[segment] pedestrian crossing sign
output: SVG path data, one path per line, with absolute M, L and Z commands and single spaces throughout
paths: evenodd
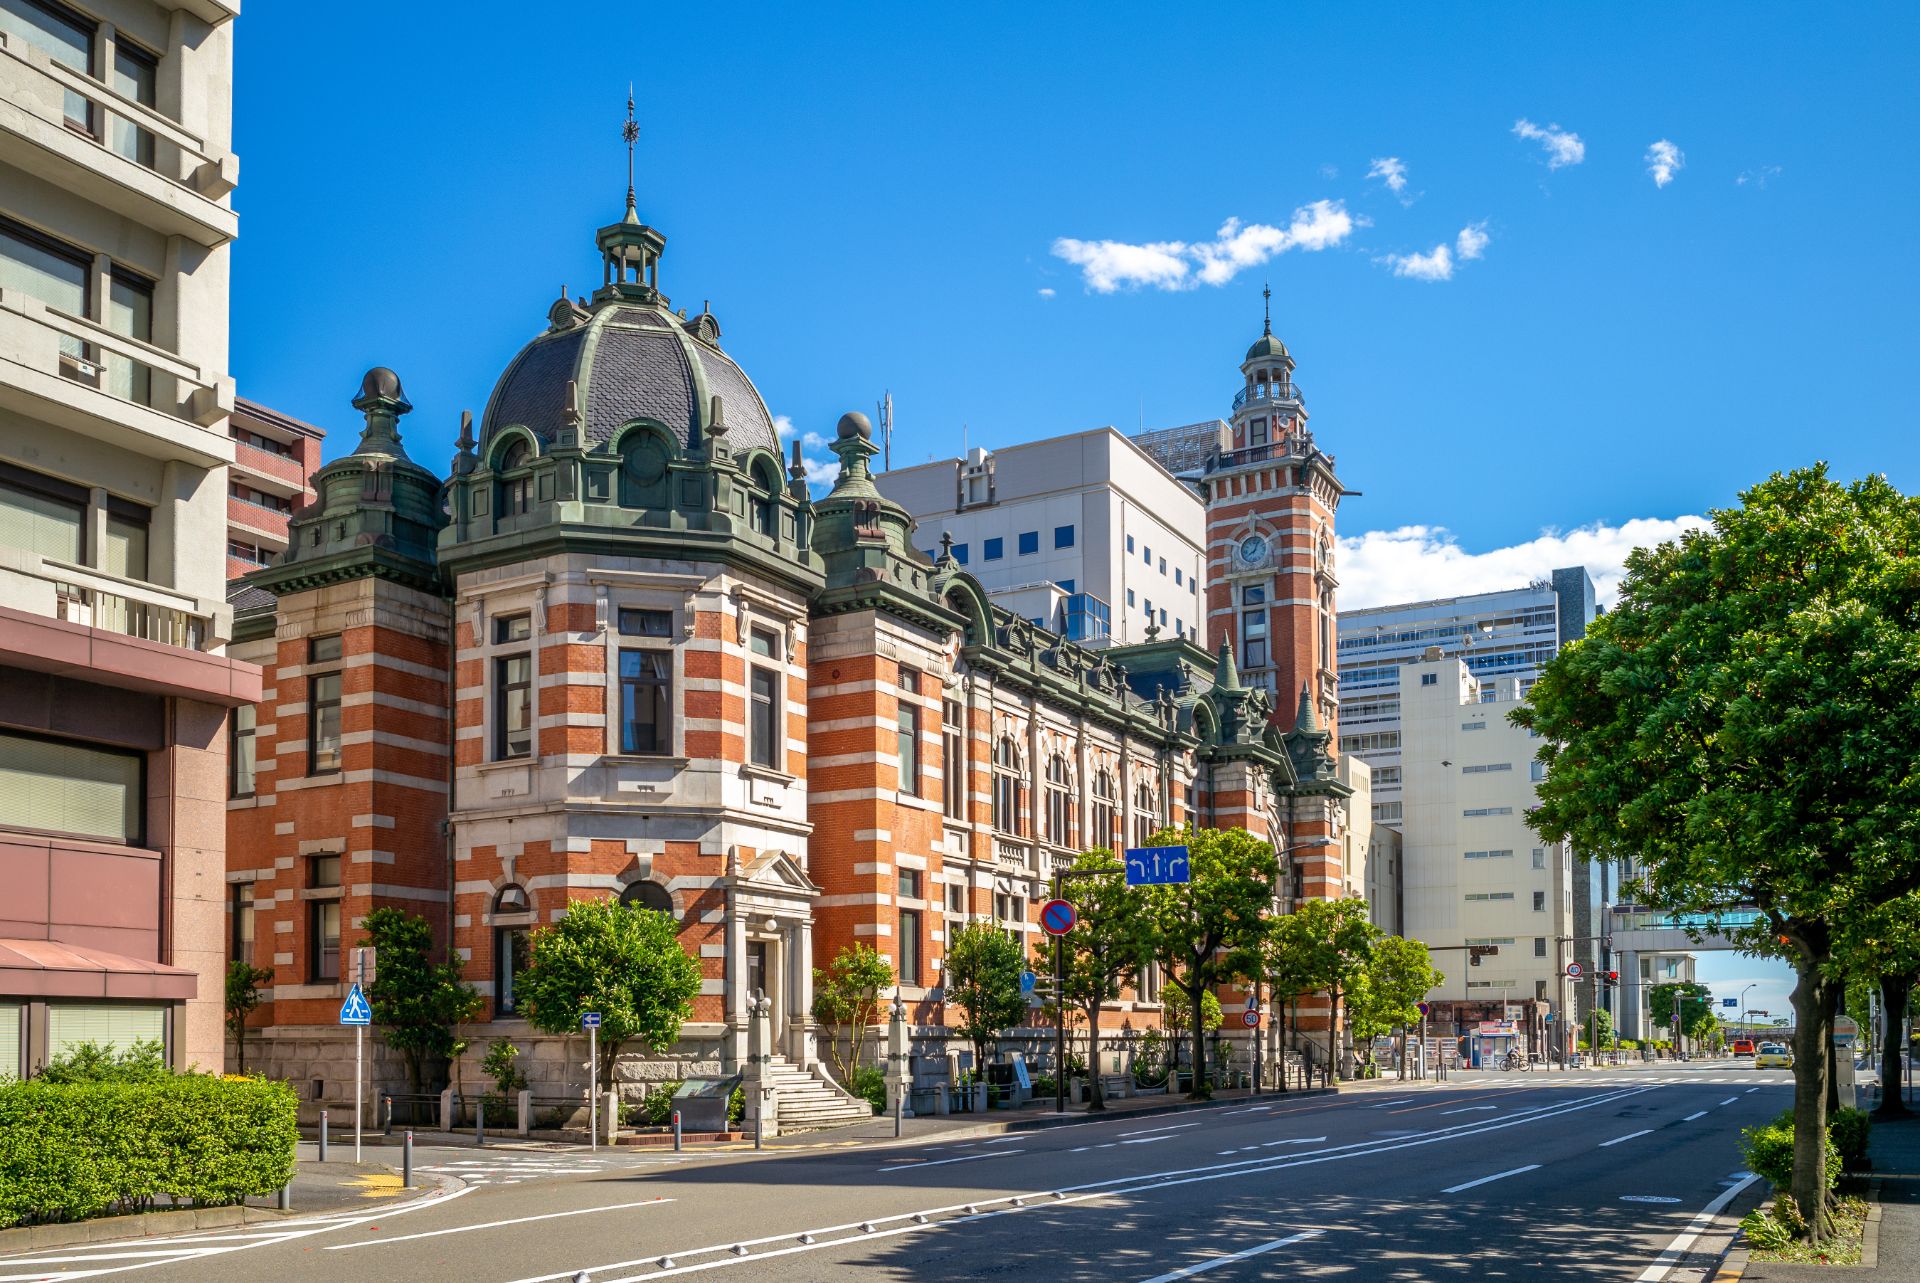
M 364 1026 L 372 1024 L 370 1008 L 359 984 L 354 983 L 340 1011 L 339 1023 L 344 1026 Z

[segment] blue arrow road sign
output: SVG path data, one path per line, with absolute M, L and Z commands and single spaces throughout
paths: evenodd
M 1181 846 L 1130 848 L 1125 851 L 1126 884 L 1132 886 L 1188 883 L 1190 879 L 1189 847 Z
M 1737 1008 L 1739 999 L 1735 998 L 1723 998 L 1722 1003 L 1723 1007 L 1730 1008 Z
M 365 1026 L 371 1024 L 371 1014 L 369 1005 L 358 983 L 354 983 L 340 1011 L 339 1024 L 346 1026 Z
M 1030 994 L 1034 991 L 1037 980 L 1036 974 L 1028 969 L 1020 973 L 1020 990 L 1023 995 Z
M 588 1029 L 600 1027 L 602 1022 L 601 1012 L 587 1012 L 582 1014 L 581 1025 L 583 1029 Z

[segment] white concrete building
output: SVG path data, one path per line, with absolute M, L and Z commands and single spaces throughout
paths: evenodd
M 996 449 L 973 449 L 965 459 L 949 459 L 886 472 L 874 478 L 881 492 L 913 513 L 921 549 L 937 557 L 942 536 L 952 537 L 954 557 L 984 584 L 995 602 L 1085 645 L 1130 644 L 1145 640 L 1149 625 L 1169 637 L 1198 637 L 1202 629 L 1205 514 L 1202 499 L 1133 442 L 1110 427 Z
M 228 376 L 229 246 L 235 235 L 231 33 L 238 0 L 0 0 L 0 891 L 0 1077 L 30 1071 L 80 1040 L 120 1043 L 160 1038 L 174 1064 L 218 1070 L 222 1062 L 227 709 L 260 700 L 260 671 L 225 657 L 232 616 L 225 600 L 232 381 Z
M 1506 720 L 1519 698 L 1518 681 L 1510 677 L 1482 683 L 1459 658 L 1441 657 L 1434 648 L 1426 658 L 1399 666 L 1399 692 L 1406 805 L 1401 860 L 1406 935 L 1445 950 L 1435 961 L 1448 978 L 1432 997 L 1461 1003 L 1550 1002 L 1558 1020 L 1568 996 L 1559 979 L 1567 957 L 1560 938 L 1572 934 L 1570 861 L 1565 846 L 1544 844 L 1525 824 L 1540 773 L 1534 736 Z M 1473 966 L 1462 946 L 1494 945 L 1499 951 Z

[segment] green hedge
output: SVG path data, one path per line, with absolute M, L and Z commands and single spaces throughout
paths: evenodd
M 1747 1168 L 1767 1180 L 1777 1192 L 1791 1189 L 1794 1152 L 1794 1115 L 1789 1108 L 1769 1123 L 1742 1129 L 1741 1150 Z M 1835 1143 L 1834 1128 L 1830 1121 L 1826 1139 L 1825 1173 L 1829 1190 L 1836 1186 L 1842 1169 L 1842 1155 Z M 1864 1129 L 1860 1134 L 1864 1145 Z
M 111 1213 L 146 1210 L 167 1195 L 178 1205 L 215 1206 L 271 1194 L 291 1180 L 294 1164 L 296 1098 L 289 1085 L 261 1080 L 187 1075 L 142 1082 L 20 1083 L 0 1085 L 0 1226 L 79 1220 Z

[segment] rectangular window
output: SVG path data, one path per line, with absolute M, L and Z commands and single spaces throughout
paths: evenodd
M 1438 675 L 1433 673 L 1421 674 L 1421 686 L 1433 686 L 1438 684 Z
M 0 827 L 26 829 L 79 836 L 128 845 L 139 845 L 144 839 L 144 754 L 66 741 L 0 732 Z
M 124 34 L 116 32 L 114 60 L 111 82 L 113 88 L 127 98 L 149 107 L 155 106 L 157 99 L 157 58 L 131 43 Z M 115 151 L 138 164 L 151 168 L 154 163 L 154 138 L 149 131 L 118 115 L 112 115 L 108 119 L 109 144 Z
M 1461 768 L 1463 774 L 1479 774 L 1509 772 L 1513 769 L 1511 763 L 1486 764 L 1466 765 Z
M 922 978 L 921 947 L 921 925 L 922 913 L 918 910 L 904 909 L 898 912 L 900 939 L 899 984 L 918 987 Z
M 88 496 L 82 488 L 33 472 L 0 464 L 0 544 L 61 562 L 85 564 Z M 4 263 L 0 261 L 0 289 L 6 288 Z
M 945 701 L 943 705 L 943 739 L 944 813 L 950 818 L 962 820 L 967 819 L 966 796 L 968 771 L 963 707 L 956 701 Z
M 962 884 L 950 884 L 947 889 L 947 908 L 950 913 L 963 916 L 967 911 L 967 887 Z
M 308 663 L 324 663 L 341 661 L 343 654 L 342 637 L 338 633 L 310 638 L 308 649 Z
M 1182 568 L 1176 566 L 1173 573 L 1175 585 L 1180 586 L 1184 584 Z
M 1511 858 L 1514 853 L 1512 849 L 1493 849 L 1491 850 L 1469 850 L 1464 853 L 1464 858 L 1471 860 L 1480 859 Z
M 1485 808 L 1472 808 L 1463 810 L 1462 815 L 1468 818 L 1500 816 L 1512 815 L 1512 807 L 1487 807 Z
M 1073 578 L 1063 579 L 1058 581 L 1058 585 L 1062 592 L 1071 595 L 1075 594 L 1077 587 L 1077 583 Z
M 919 796 L 921 779 L 921 707 L 902 700 L 897 707 L 898 790 L 913 796 Z
M 1536 937 L 1534 940 L 1534 956 L 1538 958 L 1545 958 L 1547 955 L 1547 938 L 1543 937 Z
M 922 898 L 922 871 L 915 869 L 901 868 L 897 870 L 898 896 L 903 899 L 918 900 Z
M 1075 547 L 1076 529 L 1073 525 L 1058 526 L 1054 529 L 1053 546 L 1057 549 L 1071 548 Z
M 666 638 L 671 636 L 672 614 L 671 610 L 623 608 L 618 612 L 618 628 L 621 635 L 632 636 Z
M 784 761 L 779 742 L 779 716 L 778 675 L 773 669 L 754 665 L 750 670 L 749 693 L 750 759 L 753 764 L 778 770 Z
M 1267 644 L 1263 638 L 1251 638 L 1244 643 L 1243 666 L 1250 670 L 1264 668 L 1267 664 Z
M 256 706 L 242 705 L 233 710 L 230 725 L 230 795 L 235 798 L 253 797 L 256 787 Z
M 1017 537 L 1017 547 L 1018 555 L 1032 555 L 1037 554 L 1039 545 L 1039 536 L 1037 531 L 1031 532 L 1021 532 Z
M 340 979 L 341 907 L 339 900 L 315 900 L 309 902 L 308 924 L 309 930 L 309 980 L 315 983 L 336 982 Z
M 510 643 L 529 640 L 531 636 L 531 614 L 522 613 L 510 616 L 499 617 L 495 619 L 494 642 L 499 643 Z
M 1546 870 L 1546 850 L 1542 848 L 1533 848 L 1532 853 L 1532 867 L 1536 870 Z
M 338 888 L 341 884 L 341 857 L 337 855 L 319 855 L 310 857 L 307 887 L 314 889 Z
M 1531 782 L 1541 782 L 1545 780 L 1547 775 L 1547 768 L 1545 763 L 1538 760 L 1534 760 L 1529 763 L 1530 777 Z
M 1001 559 L 1004 555 L 1004 540 L 1000 537 L 993 537 L 983 540 L 983 558 L 988 561 Z
M 22 1004 L 0 1001 L 0 1083 L 24 1076 L 25 1068 L 21 1062 L 22 1036 Z
M 1129 555 L 1135 551 L 1135 537 L 1131 535 L 1127 535 L 1125 542 L 1126 551 Z
M 1153 562 L 1153 557 L 1150 547 L 1143 546 L 1142 552 L 1143 558 L 1143 562 L 1151 566 Z
M 1164 576 L 1167 572 L 1167 564 L 1165 556 L 1158 559 L 1158 572 Z
M 1532 909 L 1536 912 L 1544 912 L 1546 909 L 1546 892 L 1537 890 L 1532 893 Z
M 1135 607 L 1137 603 L 1136 590 L 1128 588 L 1126 597 L 1128 608 Z
M 668 755 L 671 751 L 671 711 L 672 671 L 671 656 L 667 651 L 626 649 L 620 652 L 619 667 L 621 710 L 620 753 L 628 755 Z
M 968 565 L 969 555 L 969 549 L 967 543 L 957 543 L 952 546 L 952 555 L 955 562 L 960 565 Z
M 48 1053 L 50 1058 L 63 1055 L 83 1044 L 90 1043 L 112 1050 L 127 1050 L 139 1043 L 165 1043 L 168 1009 L 165 1005 L 85 1004 L 50 1004 L 48 1008 Z
M 1461 723 L 1461 732 L 1471 732 L 1484 730 L 1487 724 L 1484 720 Z M 1434 675 L 1428 674 L 1429 677 Z
M 1484 901 L 1510 901 L 1515 898 L 1513 892 L 1485 892 L 1481 893 L 1466 893 L 1464 899 L 1469 902 Z
M 1153 621 L 1155 614 L 1155 610 L 1150 599 L 1144 600 L 1144 608 L 1149 624 Z
M 502 927 L 495 930 L 495 1012 L 503 1017 L 517 1013 L 517 981 L 527 967 L 531 952 L 530 942 L 531 932 L 525 927 Z
M 315 675 L 309 679 L 309 775 L 336 772 L 341 769 L 341 718 L 342 674 L 336 672 Z
M 495 759 L 501 760 L 531 756 L 534 730 L 533 723 L 532 660 L 528 653 L 495 658 Z
M 255 927 L 254 892 L 252 883 L 237 883 L 230 888 L 230 960 L 252 962 Z

